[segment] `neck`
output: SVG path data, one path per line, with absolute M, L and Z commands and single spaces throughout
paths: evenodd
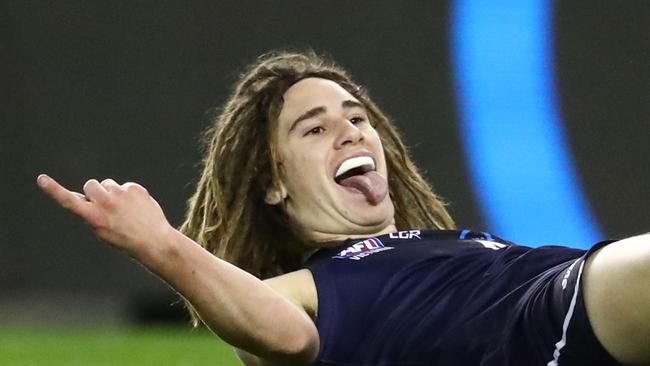
M 394 223 L 392 223 L 381 230 L 373 233 L 355 234 L 333 234 L 316 232 L 311 235 L 313 241 L 312 241 L 309 249 L 304 252 L 303 257 L 303 262 L 319 249 L 322 248 L 335 247 L 349 239 L 366 238 L 378 236 L 398 231 Z
M 383 235 L 398 231 L 394 223 L 391 223 L 382 229 L 377 231 L 365 233 L 343 234 L 324 233 L 320 232 L 313 232 L 309 234 L 313 242 L 315 247 L 331 247 L 336 246 L 346 240 L 350 239 L 365 238 Z

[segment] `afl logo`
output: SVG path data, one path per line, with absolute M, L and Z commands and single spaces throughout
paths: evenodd
M 344 259 L 359 260 L 369 255 L 382 251 L 393 249 L 393 247 L 386 247 L 379 239 L 375 238 L 371 238 L 354 244 L 343 250 L 339 252 L 336 256 L 331 258 Z

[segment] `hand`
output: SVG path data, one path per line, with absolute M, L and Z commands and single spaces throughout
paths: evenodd
M 63 207 L 84 219 L 95 231 L 100 238 L 116 247 L 124 250 L 130 255 L 137 258 L 143 253 L 155 249 L 157 245 L 162 245 L 166 236 L 173 229 L 165 217 L 161 207 L 149 194 L 145 188 L 136 183 L 126 183 L 119 186 L 113 179 L 105 179 L 100 183 L 94 179 L 88 180 L 83 187 L 84 194 L 68 190 L 47 175 L 42 174 L 36 180 L 41 189 Z

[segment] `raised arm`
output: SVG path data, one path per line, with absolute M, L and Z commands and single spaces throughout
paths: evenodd
M 619 361 L 627 365 L 650 365 L 650 233 L 618 241 L 601 248 L 590 257 L 585 267 L 584 297 L 588 316 L 597 337 L 606 349 Z
M 260 280 L 244 271 L 214 256 L 172 227 L 168 222 L 158 204 L 141 185 L 130 183 L 120 185 L 109 179 L 102 181 L 90 180 L 84 185 L 83 194 L 67 190 L 47 175 L 40 175 L 37 181 L 42 190 L 62 206 L 84 219 L 95 231 L 101 239 L 122 250 L 145 266 L 175 289 L 193 305 L 206 325 L 229 344 L 259 358 L 254 359 L 256 364 L 309 364 L 315 359 L 319 348 L 319 338 L 314 324 L 305 311 Z

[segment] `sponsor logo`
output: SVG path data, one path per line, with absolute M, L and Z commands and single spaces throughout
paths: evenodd
M 410 239 L 414 238 L 421 239 L 420 234 L 420 230 L 412 230 L 408 231 L 401 231 L 389 234 L 389 238 L 394 239 Z
M 331 258 L 344 259 L 359 260 L 369 255 L 383 251 L 387 250 L 394 249 L 393 247 L 386 247 L 380 240 L 376 238 L 372 238 L 356 243 L 341 251 L 335 256 Z

